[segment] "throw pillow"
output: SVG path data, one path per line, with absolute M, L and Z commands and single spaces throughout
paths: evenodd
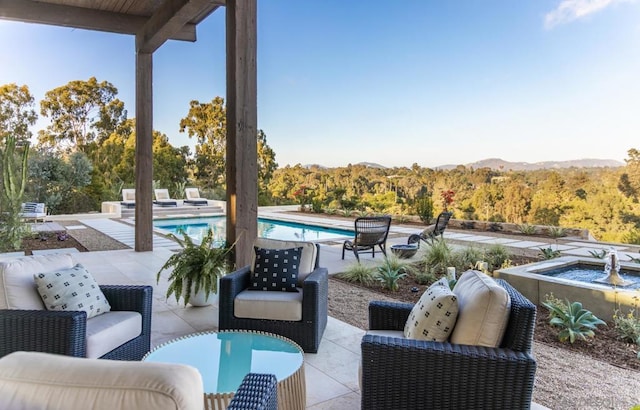
M 450 288 L 446 277 L 443 277 L 429 287 L 414 306 L 405 325 L 404 334 L 405 338 L 443 342 L 447 340 L 455 325 L 458 313 L 458 305 L 457 298 Z
M 47 310 L 62 311 L 83 311 L 87 312 L 87 319 L 112 310 L 105 296 L 94 279 L 80 263 L 71 268 L 45 273 L 38 273 L 33 276 L 39 293 Z
M 254 290 L 282 291 L 293 292 L 298 292 L 296 286 L 301 255 L 302 251 L 302 247 L 286 249 L 266 249 L 254 247 L 256 257 L 255 258 L 254 270 L 251 277 L 251 281 L 249 289 Z

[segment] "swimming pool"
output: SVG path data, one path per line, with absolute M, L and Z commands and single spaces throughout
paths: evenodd
M 343 229 L 327 228 L 319 226 L 260 218 L 258 220 L 258 236 L 262 237 L 285 240 L 306 241 L 321 241 L 343 239 L 346 237 L 353 237 L 354 232 L 349 230 Z M 212 228 L 216 242 L 223 242 L 226 237 L 226 217 L 222 216 L 214 217 L 186 218 L 163 219 L 154 221 L 154 227 L 161 229 L 163 233 L 168 233 L 177 234 L 181 228 L 190 237 L 195 240 L 201 240 L 209 228 Z

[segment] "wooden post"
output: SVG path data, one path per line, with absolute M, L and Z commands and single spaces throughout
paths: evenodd
M 231 243 L 236 242 L 236 266 L 241 267 L 250 264 L 253 254 L 252 246 L 257 234 L 257 70 L 256 60 L 257 40 L 256 20 L 257 10 L 256 0 L 227 0 L 226 9 L 226 49 L 227 71 L 227 139 L 226 166 L 227 188 L 227 240 Z
M 146 53 L 138 51 L 136 55 L 136 136 L 135 169 L 136 190 L 135 205 L 135 252 L 153 251 L 153 227 L 152 223 L 153 215 L 152 181 L 153 173 L 152 148 L 152 132 L 153 128 L 152 111 L 152 53 Z

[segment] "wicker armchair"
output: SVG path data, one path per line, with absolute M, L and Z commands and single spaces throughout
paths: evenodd
M 361 386 L 362 408 L 370 410 L 383 409 L 481 409 L 530 409 L 536 366 L 536 362 L 532 355 L 532 346 L 536 312 L 536 307 L 516 290 L 503 280 L 498 280 L 499 284 L 508 291 L 511 299 L 511 308 L 508 325 L 500 347 L 493 348 L 426 341 L 371 335 L 365 335 L 362 340 L 362 373 Z M 380 302 L 371 302 L 369 309 L 369 325 L 371 330 L 402 330 L 412 308 L 412 304 Z
M 302 294 L 302 319 L 298 321 L 248 318 L 235 316 L 234 303 L 237 296 L 249 287 L 252 266 L 246 266 L 232 273 L 221 278 L 219 293 L 219 330 L 243 329 L 269 332 L 286 337 L 298 343 L 305 352 L 317 352 L 323 334 L 326 327 L 328 315 L 328 270 L 319 266 L 320 247 L 315 243 L 315 262 L 312 262 L 315 268 L 306 278 L 298 289 Z
M 19 310 L 1 309 L 0 314 L 0 357 L 15 351 L 34 351 L 59 354 L 80 357 L 86 357 L 86 312 L 74 311 Z M 152 298 L 153 287 L 149 286 L 99 286 L 109 302 L 112 311 L 132 311 L 139 312 L 142 317 L 142 334 L 102 356 L 103 359 L 122 360 L 140 360 L 150 349 Z
M 409 236 L 407 243 L 410 244 L 415 244 L 419 247 L 421 241 L 428 242 L 434 239 L 438 236 L 442 237 L 445 230 L 451 217 L 452 217 L 452 212 L 441 212 L 438 216 L 435 224 L 427 226 L 420 234 L 413 234 Z
M 375 248 L 377 245 L 386 257 L 386 242 L 390 227 L 391 221 L 391 216 L 375 216 L 373 217 L 359 217 L 354 221 L 355 236 L 354 240 L 348 240 L 344 242 L 342 250 L 342 259 L 344 259 L 346 250 L 352 251 L 359 263 L 359 253 L 371 250 L 372 257 L 375 257 Z
M 244 378 L 238 390 L 237 390 L 227 408 L 227 410 L 277 410 L 277 381 L 275 376 L 271 374 L 266 374 L 249 373 Z

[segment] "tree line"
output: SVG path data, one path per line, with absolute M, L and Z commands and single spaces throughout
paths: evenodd
M 315 212 L 370 213 L 392 214 L 399 218 L 416 215 L 427 222 L 444 209 L 454 212 L 454 218 L 589 229 L 596 238 L 606 241 L 640 243 L 640 150 L 629 148 L 625 166 L 618 168 L 575 168 L 529 171 L 497 170 L 459 166 L 450 170 L 434 170 L 414 164 L 410 167 L 380 168 L 357 165 L 334 168 L 296 165 L 278 168 L 275 152 L 269 147 L 265 131 L 259 130 L 257 136 L 259 170 L 259 205 L 298 204 L 304 209 Z M 117 98 L 117 88 L 107 81 L 100 82 L 93 77 L 86 81 L 73 81 L 47 92 L 40 104 L 40 114 L 51 123 L 38 133 L 35 143 L 29 146 L 33 136 L 30 130 L 37 118 L 35 101 L 27 86 L 11 84 L 0 86 L 0 148 L 5 155 L 15 140 L 10 156 L 17 165 L 25 151 L 29 151 L 23 200 L 46 202 L 50 213 L 74 213 L 100 210 L 101 201 L 120 200 L 122 188 L 134 187 L 135 119 L 129 118 L 123 102 Z M 172 197 L 182 198 L 185 186 L 197 186 L 210 198 L 224 199 L 225 189 L 226 118 L 224 100 L 219 96 L 208 102 L 191 101 L 179 125 L 180 130 L 196 140 L 194 152 L 187 146 L 173 147 L 163 132 L 153 130 L 153 149 L 154 185 L 171 190 Z M 20 180 L 15 168 L 2 161 L 3 175 L 10 170 Z M 4 194 L 0 206 L 9 209 L 9 202 Z M 4 193 L 8 187 L 4 177 L 1 182 Z

